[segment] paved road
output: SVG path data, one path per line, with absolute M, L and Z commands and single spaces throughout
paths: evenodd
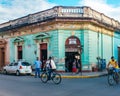
M 47 84 L 43 84 L 39 79 L 40 78 L 34 78 L 31 76 L 18 76 L 8 75 L 4 75 L 0 74 L 0 96 L 120 96 L 117 94 L 120 94 L 120 83 L 119 85 L 109 86 L 107 83 L 107 77 L 92 78 L 82 79 L 63 79 L 61 84 L 57 85 L 56 85 L 52 82 L 48 82 Z

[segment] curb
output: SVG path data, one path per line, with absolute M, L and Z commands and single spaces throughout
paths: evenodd
M 93 76 L 60 76 L 63 78 L 68 78 L 66 79 L 71 78 L 71 79 L 78 78 L 94 78 L 99 77 L 99 75 L 95 75 Z
M 96 75 L 84 76 L 61 76 L 61 78 L 71 79 L 80 78 L 95 78 L 105 76 L 107 76 L 107 74 L 102 74 L 100 75 Z M 31 74 L 31 76 L 34 76 L 34 74 Z
M 107 74 L 103 74 L 99 75 L 95 75 L 83 76 L 60 76 L 63 78 L 68 78 L 66 79 L 71 78 L 71 79 L 78 78 L 95 78 L 105 76 L 107 76 Z

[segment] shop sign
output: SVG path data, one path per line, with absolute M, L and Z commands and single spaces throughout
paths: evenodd
M 76 38 L 73 38 L 69 39 L 69 44 L 77 44 L 76 40 L 77 42 Z
M 77 48 L 66 48 L 66 50 L 64 51 L 69 52 L 77 52 L 78 51 Z

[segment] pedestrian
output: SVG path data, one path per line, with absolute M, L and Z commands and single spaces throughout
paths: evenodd
M 80 71 L 80 66 L 81 68 L 80 63 L 80 61 L 79 56 L 76 56 L 75 60 L 76 62 L 76 66 L 77 70 L 76 74 L 78 74 Z
M 46 60 L 44 57 L 44 55 L 42 59 L 41 71 L 44 71 Z
M 51 73 L 56 70 L 56 66 L 54 60 L 53 61 L 52 57 L 48 57 L 50 58 L 46 61 L 46 66 L 49 74 L 48 75 L 48 79 L 49 81 L 51 77 Z
M 72 66 L 72 73 L 76 73 L 77 71 L 76 65 L 76 61 L 75 58 Z
M 40 71 L 42 63 L 39 59 L 39 57 L 37 57 L 35 63 L 34 61 L 35 69 L 35 78 L 39 77 L 40 79 Z

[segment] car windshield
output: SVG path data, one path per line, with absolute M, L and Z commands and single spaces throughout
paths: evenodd
M 30 66 L 30 63 L 26 62 L 22 62 L 22 66 Z

